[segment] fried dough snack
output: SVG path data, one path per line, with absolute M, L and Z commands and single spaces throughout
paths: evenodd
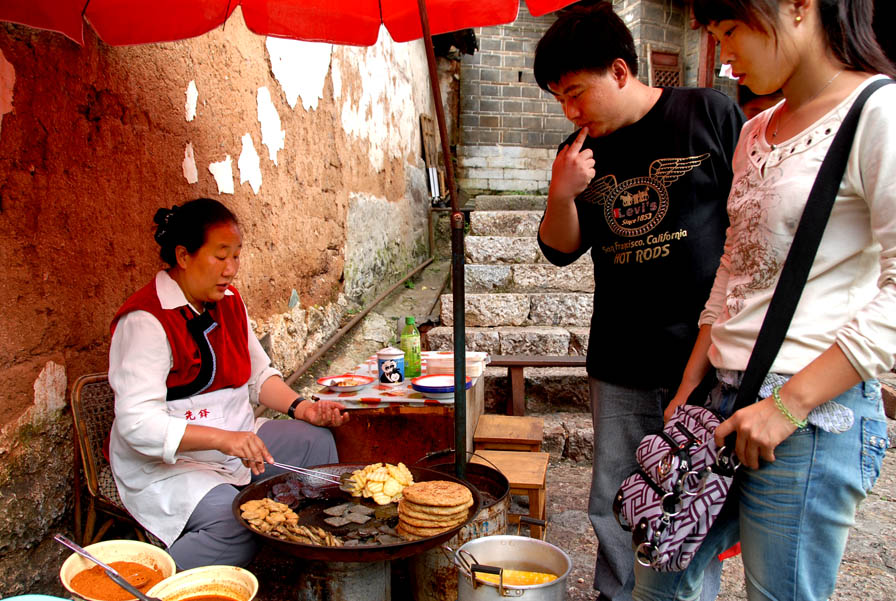
M 390 464 L 376 463 L 368 465 L 360 470 L 355 470 L 348 481 L 351 494 L 356 497 L 362 496 L 366 498 L 372 498 L 378 505 L 386 505 L 399 500 L 405 487 L 413 484 L 413 478 L 408 468 L 402 462 L 397 465 Z
M 336 537 L 320 528 L 298 525 L 298 516 L 286 505 L 265 497 L 265 499 L 248 501 L 240 506 L 241 515 L 250 525 L 255 530 L 275 537 L 311 545 L 328 546 L 342 546 L 342 541 Z

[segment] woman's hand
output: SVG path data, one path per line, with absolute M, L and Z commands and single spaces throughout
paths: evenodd
M 301 414 L 301 419 L 317 426 L 328 427 L 336 427 L 340 426 L 349 420 L 349 415 L 344 406 L 340 403 L 332 401 L 321 400 L 317 402 L 306 401 L 301 404 L 303 410 Z
M 731 432 L 736 432 L 735 453 L 742 463 L 752 469 L 759 469 L 759 458 L 769 462 L 775 461 L 774 449 L 797 429 L 777 408 L 771 396 L 761 401 L 739 410 L 717 428 L 715 432 L 715 442 L 720 449 L 725 439 Z
M 679 407 L 685 404 L 688 399 L 688 395 L 684 394 L 676 394 L 670 401 L 664 412 L 663 417 L 664 423 L 668 422 L 669 420 Z
M 252 431 L 232 431 L 204 426 L 188 425 L 178 451 L 185 452 L 207 450 L 217 450 L 226 455 L 237 457 L 256 475 L 264 472 L 264 462 L 270 463 L 274 460 L 263 441 Z

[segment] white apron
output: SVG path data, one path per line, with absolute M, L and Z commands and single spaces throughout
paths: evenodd
M 141 454 L 125 443 L 114 427 L 110 439 L 110 452 L 116 484 L 125 507 L 142 525 L 169 546 L 178 538 L 196 506 L 211 489 L 222 484 L 244 485 L 250 482 L 251 472 L 239 459 L 211 450 L 176 454 L 174 464 L 165 463 L 159 458 Z M 226 388 L 166 403 L 171 420 L 186 420 L 187 425 L 199 425 L 234 431 L 256 431 L 268 419 L 262 418 L 256 420 L 249 400 L 248 385 L 237 388 Z

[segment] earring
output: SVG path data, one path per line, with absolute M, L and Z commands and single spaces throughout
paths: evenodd
M 802 21 L 802 17 L 799 15 L 798 14 L 795 18 L 795 22 L 798 23 L 800 23 Z

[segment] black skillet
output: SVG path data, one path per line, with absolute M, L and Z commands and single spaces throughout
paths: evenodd
M 232 509 L 237 520 L 267 543 L 298 557 L 310 560 L 353 562 L 381 561 L 404 558 L 421 553 L 450 539 L 479 513 L 482 503 L 481 494 L 476 488 L 452 475 L 426 468 L 408 467 L 415 482 L 445 480 L 462 484 L 469 489 L 473 497 L 473 504 L 469 509 L 466 521 L 439 535 L 418 540 L 393 543 L 335 547 L 311 545 L 285 540 L 255 530 L 241 517 L 240 506 L 250 500 L 276 497 L 274 487 L 292 480 L 300 485 L 303 495 L 294 511 L 300 516 L 300 524 L 319 526 L 339 536 L 344 534 L 344 529 L 328 527 L 323 521 L 329 515 L 322 513 L 324 509 L 347 502 L 359 502 L 374 509 L 378 507 L 372 500 L 353 497 L 338 486 L 316 478 L 293 473 L 284 473 L 260 480 L 246 486 L 233 501 Z M 366 464 L 329 464 L 312 468 L 338 476 L 365 468 Z

